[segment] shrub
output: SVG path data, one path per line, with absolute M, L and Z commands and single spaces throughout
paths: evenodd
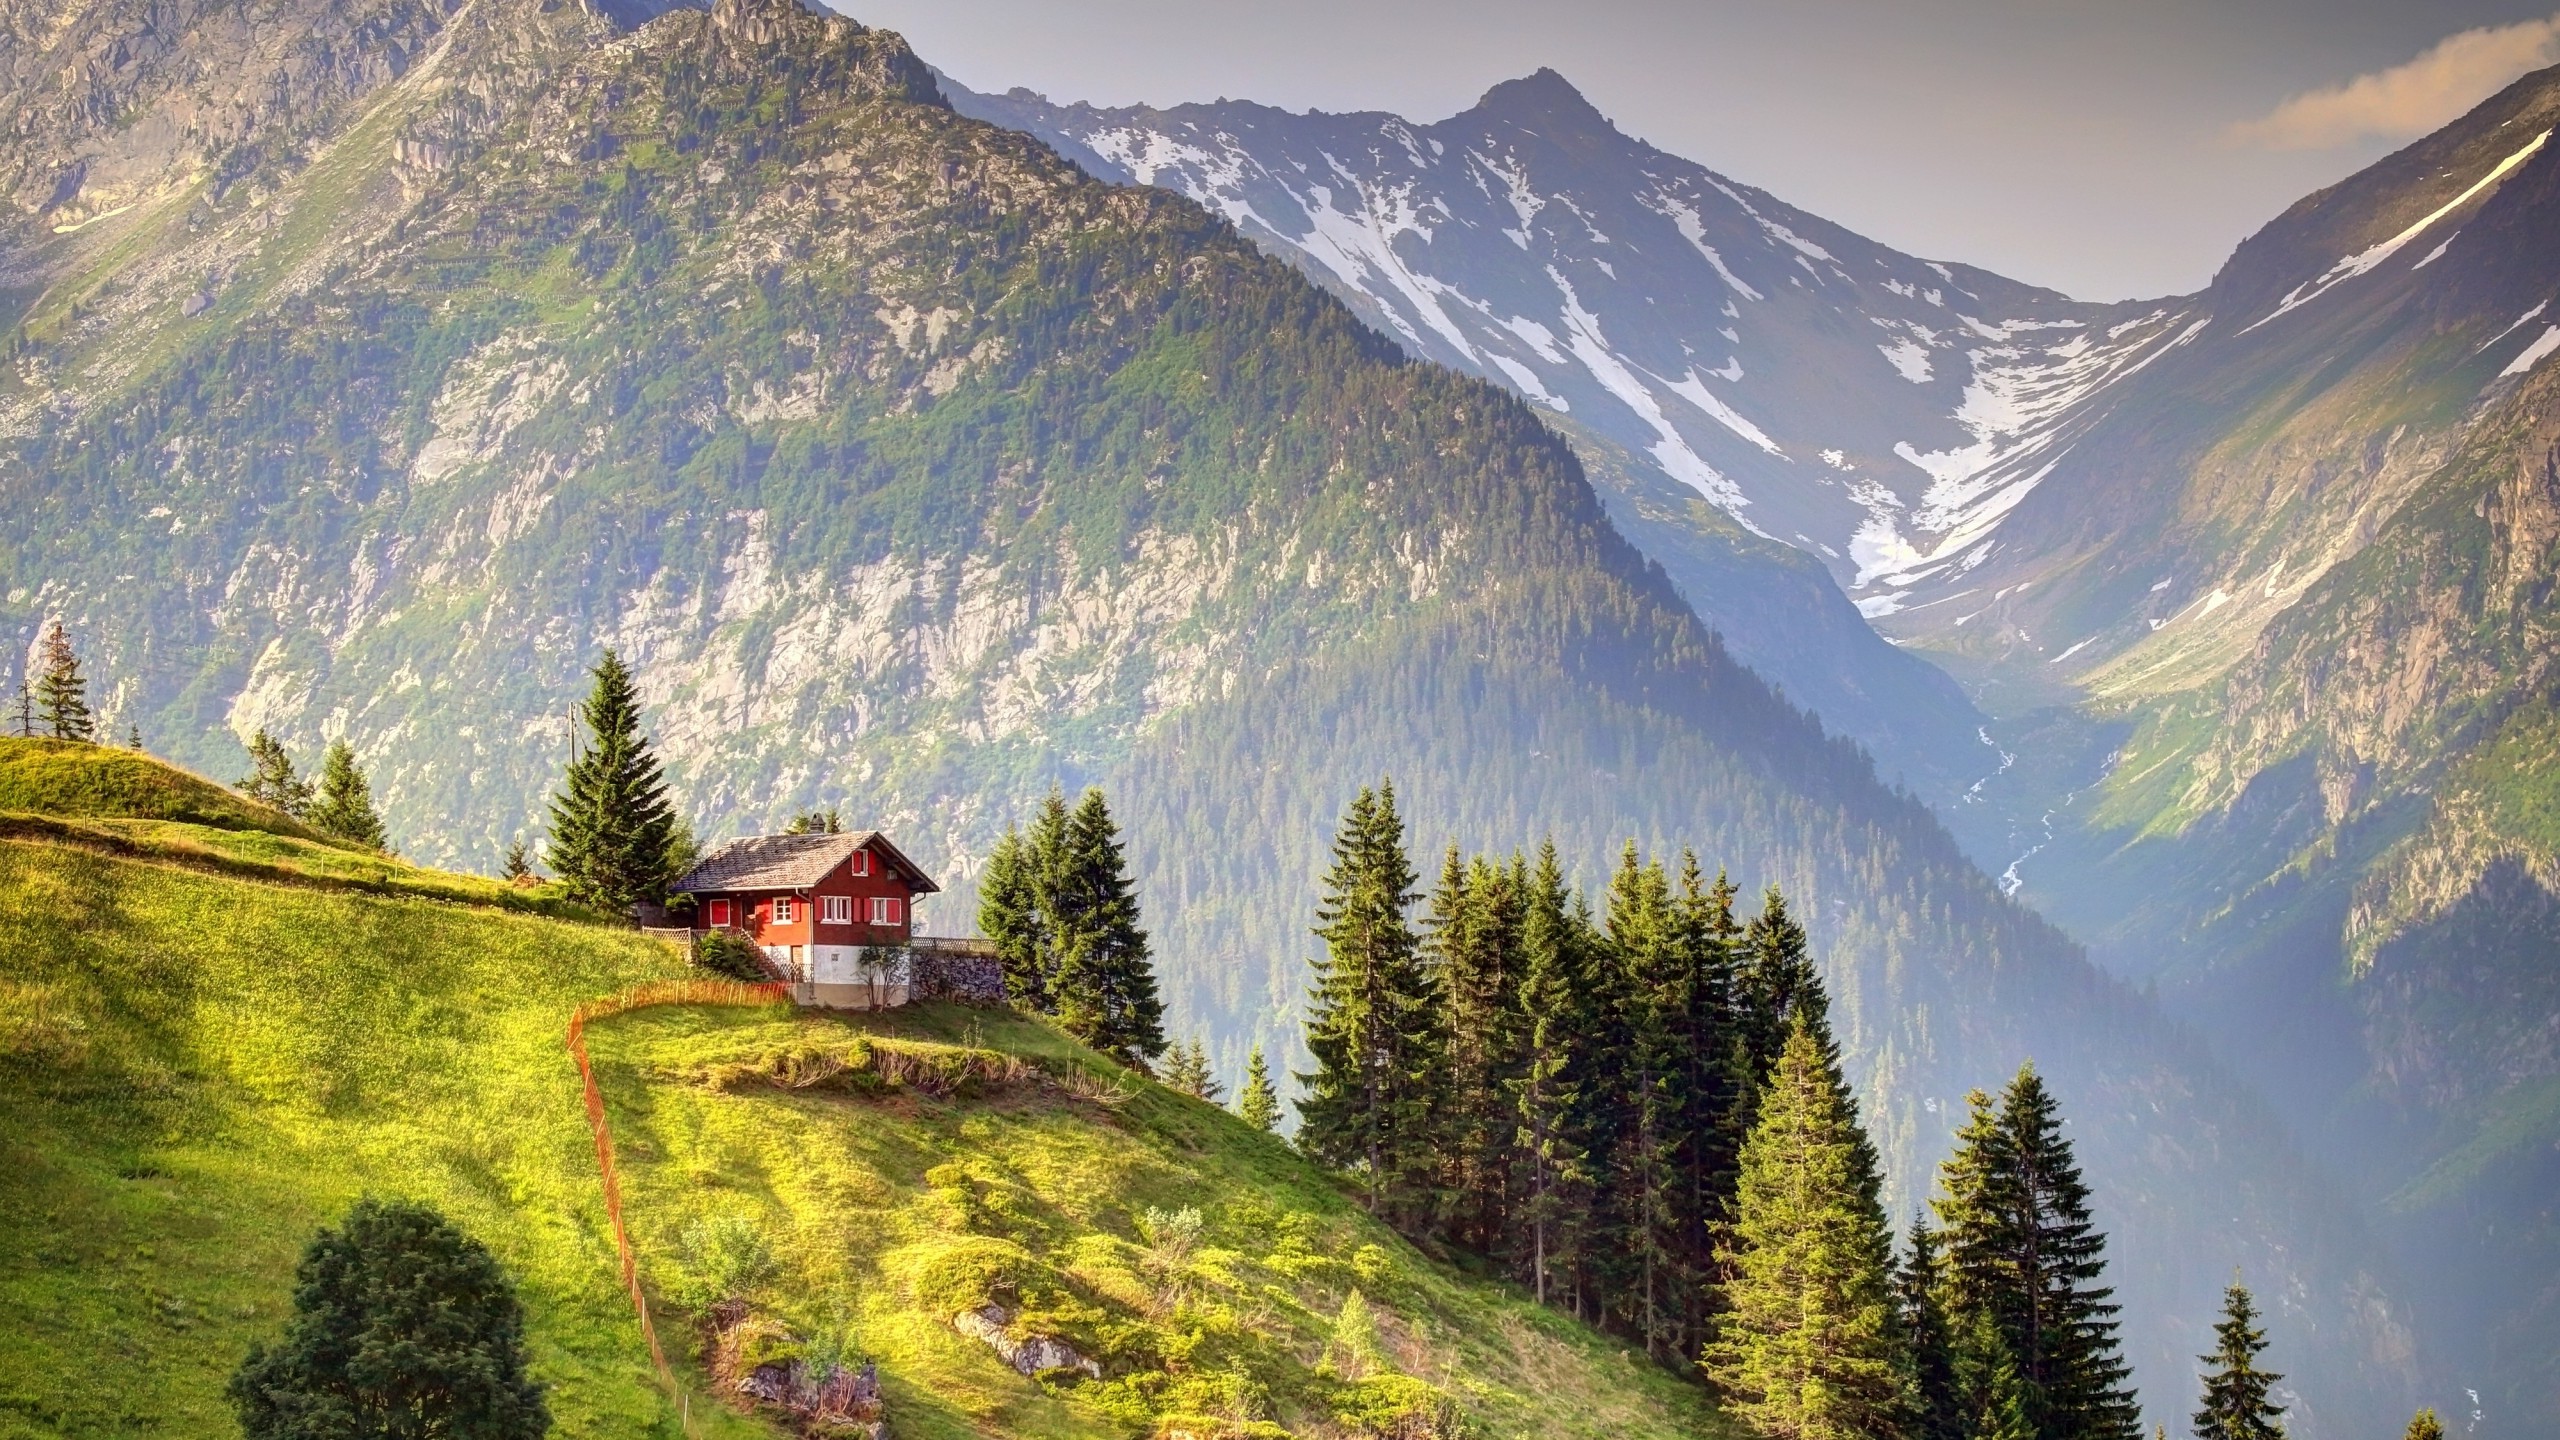
M 680 1236 L 678 1277 L 671 1289 L 671 1298 L 692 1309 L 706 1310 L 725 1301 L 741 1299 L 779 1273 L 778 1262 L 756 1226 L 743 1216 L 726 1215 L 690 1222 Z
M 724 931 L 712 931 L 701 936 L 695 948 L 694 962 L 702 968 L 727 978 L 753 982 L 767 981 L 773 978 L 765 969 L 760 953 L 745 939 Z
M 551 1423 L 540 1385 L 527 1377 L 522 1310 L 511 1284 L 488 1251 L 426 1205 L 366 1200 L 357 1203 L 338 1230 L 323 1229 L 309 1245 L 297 1269 L 293 1313 L 279 1346 L 254 1345 L 227 1387 L 244 1435 L 251 1440 L 356 1440 L 362 1437 L 449 1435 L 485 1440 L 527 1440 L 547 1434 Z

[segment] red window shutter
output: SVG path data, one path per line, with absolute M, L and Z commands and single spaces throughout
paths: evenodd
M 732 903 L 726 899 L 713 899 L 708 904 L 708 922 L 712 927 L 725 927 L 732 923 Z

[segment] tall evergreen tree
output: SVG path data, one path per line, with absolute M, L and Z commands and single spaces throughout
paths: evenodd
M 1063 1028 L 1085 1043 L 1128 1064 L 1142 1067 L 1166 1050 L 1162 1006 L 1119 831 L 1100 788 L 1088 789 L 1069 819 L 1056 872 L 1056 969 L 1052 984 L 1055 1012 Z
M 1971 1440 L 1958 1367 L 1956 1338 L 1944 1307 L 1938 1236 L 1921 1217 L 1915 1214 L 1909 1232 L 1907 1249 L 1896 1280 L 1910 1407 L 1907 1429 L 1908 1440 Z
M 284 748 L 262 727 L 254 732 L 248 746 L 252 764 L 251 773 L 235 786 L 246 796 L 296 818 L 308 815 L 314 801 L 313 787 L 300 776 Z
M 1023 1008 L 1044 1013 L 1051 1008 L 1052 942 L 1049 909 L 1053 897 L 1043 877 L 1054 868 L 1054 856 L 1040 857 L 1016 827 L 1009 826 L 991 851 L 981 873 L 979 929 L 995 947 L 1003 971 L 1009 1000 Z M 1054 792 L 1050 798 L 1063 811 L 1063 800 Z
M 1580 1112 L 1575 983 L 1581 971 L 1581 938 L 1574 926 L 1554 844 L 1547 841 L 1523 890 L 1521 937 L 1522 976 L 1519 985 L 1520 1044 L 1508 1086 L 1515 1124 L 1511 1154 L 1515 1173 L 1514 1268 L 1542 1305 L 1555 1297 L 1554 1279 L 1576 1268 L 1577 1215 L 1589 1180 L 1587 1151 L 1577 1121 Z
M 1898 1434 L 1903 1411 L 1903 1374 L 1885 1223 L 1861 1191 L 1862 1154 L 1854 1102 L 1825 1063 L 1822 1046 L 1804 1016 L 1793 1022 L 1761 1099 L 1757 1121 L 1743 1149 L 1734 1215 L 1719 1256 L 1729 1273 L 1717 1336 L 1704 1349 L 1705 1368 L 1733 1414 L 1759 1434 L 1778 1440 L 1872 1440 Z
M 1608 894 L 1605 924 L 1608 959 L 1617 972 L 1624 1067 L 1619 1076 L 1620 1116 L 1609 1166 L 1611 1200 L 1609 1252 L 1618 1262 L 1613 1282 L 1616 1315 L 1657 1359 L 1682 1344 L 1690 1309 L 1688 1289 L 1691 1279 L 1682 1263 L 1681 1200 L 1685 1173 L 1683 1135 L 1689 1068 L 1684 1043 L 1690 1020 L 1691 959 L 1665 874 L 1658 863 L 1644 863 L 1631 841 L 1625 848 Z
M 1443 997 L 1446 1062 L 1443 1103 L 1445 1176 L 1451 1238 L 1481 1252 L 1492 1253 L 1504 1232 L 1510 1179 L 1508 1158 L 1512 1127 L 1506 1079 L 1514 1045 L 1519 907 L 1513 872 L 1481 857 L 1464 863 L 1453 845 L 1429 901 L 1423 926 Z
M 550 1430 L 541 1384 L 528 1377 L 522 1309 L 511 1284 L 487 1249 L 423 1204 L 359 1201 L 338 1229 L 320 1231 L 297 1266 L 292 1317 L 276 1347 L 253 1345 L 227 1390 L 247 1440 L 407 1440 L 411 1437 L 470 1437 L 474 1440 L 534 1440 Z
M 1302 1076 L 1300 1144 L 1317 1160 L 1359 1173 L 1371 1211 L 1408 1228 L 1438 1213 L 1436 1194 L 1440 996 L 1406 915 L 1418 896 L 1391 784 L 1357 794 L 1338 833 L 1318 915 L 1327 954 L 1316 963 L 1306 1034 L 1316 1071 Z
M 529 848 L 521 838 L 511 841 L 502 858 L 502 876 L 509 881 L 521 884 L 532 884 L 535 880 Z
M 593 671 L 594 684 L 578 718 L 586 736 L 586 750 L 569 766 L 561 789 L 552 800 L 548 864 L 579 899 L 615 913 L 661 898 L 676 876 L 670 871 L 677 829 L 661 766 L 644 734 L 634 681 L 614 651 L 608 650 Z
M 1239 1117 L 1258 1130 L 1269 1132 L 1276 1129 L 1280 1118 L 1280 1103 L 1260 1044 L 1255 1044 L 1249 1052 L 1245 1079 L 1237 1094 L 1236 1109 Z
M 333 742 L 325 753 L 317 801 L 311 805 L 306 819 L 322 832 L 377 850 L 387 850 L 387 836 L 372 801 L 369 784 L 357 765 L 352 747 L 343 739 Z
M 1749 1128 L 1751 1075 L 1735 1014 L 1735 954 L 1741 931 L 1733 912 L 1735 888 L 1722 872 L 1708 885 L 1693 854 L 1683 853 L 1678 902 L 1680 942 L 1687 971 L 1689 1013 L 1678 1043 L 1686 1066 L 1679 1126 L 1683 1177 L 1676 1207 L 1680 1264 L 1692 1279 L 1684 1351 L 1693 1352 L 1705 1337 L 1714 1298 L 1712 1256 L 1714 1227 L 1728 1218 L 1740 1146 Z
M 2440 1419 L 2431 1407 L 2416 1412 L 2404 1430 L 2403 1440 L 2445 1440 L 2445 1433 Z
M 1761 912 L 1752 920 L 1742 938 L 1738 1004 L 1742 1034 L 1757 1077 L 1766 1075 L 1799 1010 L 1810 1012 L 1828 1049 L 1827 997 L 1810 954 L 1808 935 L 1790 916 L 1783 894 L 1773 885 L 1765 893 Z
M 1951 1307 L 1984 1317 L 2017 1367 L 2035 1432 L 2045 1440 L 2139 1440 L 2139 1413 L 2119 1349 L 2110 1290 L 2102 1286 L 2104 1237 L 2091 1222 L 2088 1191 L 2061 1127 L 2057 1107 L 2030 1064 L 2005 1089 L 1995 1114 L 1989 1098 L 1975 1091 L 1956 1152 L 1941 1170 L 1942 1198 L 1935 1203 L 1946 1233 Z
M 2236 1281 L 2226 1289 L 2223 1317 L 2216 1323 L 2214 1351 L 2199 1358 L 2210 1367 L 2203 1379 L 2203 1401 L 2192 1420 L 2197 1440 L 2280 1440 L 2282 1407 L 2271 1402 L 2270 1391 L 2281 1375 L 2258 1369 L 2257 1358 L 2268 1346 L 2249 1291 Z
M 95 741 L 95 721 L 87 702 L 87 682 L 62 620 L 54 619 L 42 642 L 41 670 L 35 689 L 39 717 L 51 738 L 86 743 Z

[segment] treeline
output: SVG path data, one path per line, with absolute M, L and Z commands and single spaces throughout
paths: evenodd
M 1338 829 L 1316 929 L 1326 946 L 1311 995 L 1298 1143 L 1353 1176 L 1369 1208 L 1420 1242 L 1482 1254 L 1546 1302 L 1628 1337 L 1665 1364 L 1699 1364 L 1735 1414 L 1767 1435 L 1904 1437 L 1921 1440 L 2134 1440 L 2140 1431 L 2087 1194 L 2052 1098 L 2029 1067 L 1996 1100 L 1979 1094 L 1933 1203 L 1937 1224 L 1916 1223 L 1900 1256 L 1881 1202 L 1881 1167 L 1844 1076 L 1805 931 L 1773 888 L 1746 919 L 1731 881 L 1684 852 L 1670 865 L 1627 848 L 1597 908 L 1565 881 L 1552 843 L 1534 857 L 1447 854 L 1427 895 L 1410 861 L 1392 786 L 1361 790 Z

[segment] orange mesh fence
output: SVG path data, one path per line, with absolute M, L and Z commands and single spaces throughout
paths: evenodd
M 565 1039 L 581 1078 L 584 1103 L 596 1150 L 607 1216 L 617 1252 L 622 1282 L 634 1306 L 654 1370 L 671 1395 L 678 1398 L 686 1435 L 696 1434 L 689 1415 L 689 1400 L 668 1364 L 654 1326 L 625 1222 L 614 1150 L 602 1095 L 584 1040 L 587 1021 L 645 1008 L 674 1005 L 764 1005 L 788 1002 L 790 988 L 784 984 L 688 979 L 650 982 L 617 995 L 581 1004 L 571 1016 Z

